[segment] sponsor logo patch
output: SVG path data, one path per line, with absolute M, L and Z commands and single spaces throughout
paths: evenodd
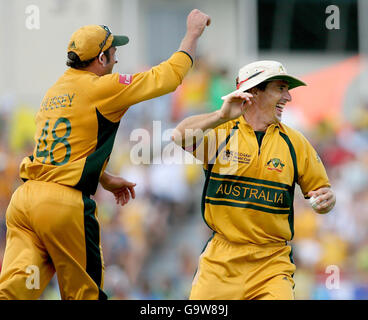
M 251 159 L 251 155 L 246 153 L 229 150 L 227 150 L 223 152 L 223 160 L 231 161 L 240 163 L 249 164 Z
M 131 84 L 132 80 L 132 75 L 128 74 L 119 74 L 119 83 L 127 85 Z

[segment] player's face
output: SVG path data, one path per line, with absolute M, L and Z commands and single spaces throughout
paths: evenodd
M 109 47 L 110 60 L 108 64 L 106 64 L 105 69 L 105 74 L 111 74 L 114 66 L 117 62 L 116 55 L 116 47 L 111 47 L 110 49 Z
M 291 96 L 288 90 L 288 85 L 286 81 L 278 80 L 269 82 L 265 90 L 266 91 L 258 91 L 259 99 L 259 104 L 264 120 L 269 124 L 273 123 L 277 123 L 281 122 L 282 114 L 284 108 L 287 102 L 291 102 Z

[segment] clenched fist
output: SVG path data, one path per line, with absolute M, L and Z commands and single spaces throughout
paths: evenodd
M 187 33 L 197 38 L 200 37 L 203 32 L 205 27 L 210 25 L 211 21 L 211 18 L 206 14 L 197 9 L 193 9 L 189 14 L 187 18 Z

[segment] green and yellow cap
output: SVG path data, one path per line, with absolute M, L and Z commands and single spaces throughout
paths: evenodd
M 112 46 L 121 46 L 127 44 L 129 41 L 129 37 L 122 35 L 113 35 L 107 26 L 101 25 L 88 25 L 82 27 L 73 33 L 69 42 L 68 47 L 68 52 L 73 52 L 78 55 L 81 61 L 86 61 L 98 56 L 102 52 L 106 50 Z

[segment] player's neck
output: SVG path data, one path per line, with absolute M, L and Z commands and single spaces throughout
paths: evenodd
M 97 75 L 98 76 L 103 76 L 105 73 L 105 69 L 104 71 L 96 61 L 97 59 L 96 60 L 91 63 L 91 64 L 84 68 L 79 69 L 81 70 L 91 72 Z
M 265 132 L 270 124 L 270 123 L 265 120 L 263 116 L 263 115 L 256 111 L 256 107 L 254 107 L 247 109 L 247 110 L 243 116 L 246 122 L 251 126 L 254 131 L 261 131 Z

